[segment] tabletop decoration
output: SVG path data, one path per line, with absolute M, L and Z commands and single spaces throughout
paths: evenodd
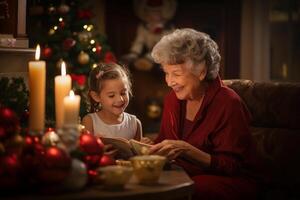
M 30 90 L 29 97 L 29 112 L 30 110 L 29 117 L 29 129 L 32 133 L 33 134 L 39 134 L 43 131 L 45 122 L 45 100 L 46 78 L 46 62 L 38 59 L 40 59 L 40 47 L 38 44 L 36 48 L 35 61 L 30 61 L 29 64 L 29 92 Z
M 47 193 L 57 193 L 69 190 L 73 191 L 80 190 L 88 184 L 101 184 L 97 181 L 98 173 L 97 168 L 109 165 L 114 165 L 115 161 L 112 157 L 103 155 L 104 151 L 104 146 L 101 140 L 88 131 L 81 125 L 77 124 L 77 129 L 73 133 L 69 127 L 60 129 L 51 128 L 45 128 L 41 135 L 32 135 L 28 128 L 20 128 L 20 122 L 16 114 L 11 109 L 5 108 L 0 108 L 0 144 L 0 188 L 1 194 L 6 194 L 13 195 L 22 192 L 26 193 L 30 192 Z M 72 141 L 67 139 L 73 137 Z M 103 162 L 101 158 L 105 158 Z
M 129 181 L 132 175 L 133 171 L 134 170 L 130 167 L 114 165 L 115 166 L 108 166 L 102 167 L 97 170 L 99 174 L 99 177 L 103 183 L 104 188 L 108 190 L 120 190 L 124 189 L 125 184 Z
M 166 162 L 166 157 L 158 155 L 142 155 L 140 156 L 135 156 L 130 159 L 134 170 L 134 174 L 135 174 L 140 184 L 147 185 L 153 185 L 157 184 L 160 177 L 160 175 Z
M 70 75 L 67 75 L 66 70 L 66 66 L 65 62 L 62 62 L 61 67 L 61 75 L 56 76 L 55 79 L 55 103 L 56 123 L 56 128 L 60 128 L 63 126 L 64 122 L 64 104 L 63 106 L 64 97 L 68 95 L 71 89 L 71 79 Z
M 73 126 L 79 123 L 79 115 L 80 103 L 80 99 L 81 99 L 79 95 L 75 95 L 72 89 L 71 91 L 70 89 L 69 96 L 65 96 L 63 100 L 64 114 L 63 118 L 64 122 L 64 126 Z

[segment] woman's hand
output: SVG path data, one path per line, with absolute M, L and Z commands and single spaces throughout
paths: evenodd
M 147 144 L 154 144 L 154 143 L 150 138 L 146 137 L 142 137 L 140 141 L 141 142 Z
M 170 160 L 176 159 L 177 157 L 181 155 L 185 152 L 191 149 L 191 145 L 188 143 L 184 141 L 180 140 L 164 140 L 162 142 L 152 146 L 149 151 L 149 154 L 153 154 L 165 156 Z

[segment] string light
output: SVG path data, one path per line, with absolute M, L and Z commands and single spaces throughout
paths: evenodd
M 95 40 L 93 38 L 90 42 L 90 44 L 95 44 Z
M 92 66 L 92 68 L 98 67 L 97 66 L 97 64 L 95 62 Z
M 56 26 L 54 26 L 53 29 L 56 30 L 59 28 Z
M 91 49 L 93 50 L 91 51 L 96 52 L 96 48 L 95 47 Z
M 93 25 L 89 25 L 87 28 L 87 31 L 91 31 L 93 29 Z
M 59 19 L 59 22 L 62 22 L 63 20 L 63 18 L 61 16 Z
M 86 29 L 88 28 L 88 25 L 84 25 L 83 28 Z

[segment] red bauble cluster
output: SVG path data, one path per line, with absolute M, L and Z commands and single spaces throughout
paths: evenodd
M 9 155 L 0 156 L 0 188 L 3 189 L 10 189 L 16 187 L 18 184 L 18 180 L 21 166 L 17 154 L 7 154 Z
M 4 139 L 6 139 L 12 136 L 18 132 L 20 128 L 19 125 L 19 120 L 15 113 L 10 109 L 5 107 L 1 108 L 0 109 L 0 141 Z
M 83 131 L 80 137 L 80 142 L 79 140 L 80 148 L 85 154 L 86 154 L 83 159 L 83 160 L 87 166 L 88 170 L 89 182 L 94 182 L 96 177 L 97 177 L 97 173 L 96 169 L 102 166 L 113 165 L 115 164 L 115 160 L 111 157 L 102 153 L 104 153 L 104 145 L 101 140 L 89 132 L 87 131 Z
M 59 183 L 64 180 L 67 176 L 70 170 L 71 166 L 71 159 L 67 153 L 63 150 L 55 146 L 46 149 L 44 153 L 39 157 L 39 164 L 37 174 L 38 179 L 44 183 L 50 184 L 53 183 Z
M 20 172 L 19 152 L 22 146 L 22 138 L 19 134 L 20 131 L 19 120 L 15 113 L 10 109 L 3 106 L 0 110 L 0 189 L 10 189 L 17 186 Z
M 94 169 L 98 167 L 99 167 L 99 161 L 101 158 L 104 152 L 104 145 L 100 139 L 100 138 L 95 137 L 94 135 L 87 131 L 85 131 L 81 134 L 79 144 L 80 145 L 80 149 L 86 154 L 83 159 L 89 169 Z
M 38 169 L 39 163 L 39 157 L 43 154 L 45 149 L 44 148 L 40 141 L 39 137 L 34 136 L 26 135 L 24 139 L 24 141 L 23 150 L 20 158 L 22 166 L 22 173 L 26 179 L 35 179 L 36 177 L 36 173 Z
M 95 136 L 87 131 L 86 131 L 81 134 L 79 143 L 82 151 L 89 155 L 97 155 L 102 156 L 102 155 L 104 151 L 104 145 L 100 139 L 100 138 L 95 137 Z

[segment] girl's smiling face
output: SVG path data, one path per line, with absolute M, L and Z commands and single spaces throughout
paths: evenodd
M 125 110 L 129 103 L 129 92 L 125 80 L 121 79 L 108 79 L 110 80 L 105 80 L 104 79 L 102 88 L 98 96 L 99 98 L 99 102 L 100 102 L 102 106 L 101 111 L 102 111 L 115 116 L 120 116 Z

